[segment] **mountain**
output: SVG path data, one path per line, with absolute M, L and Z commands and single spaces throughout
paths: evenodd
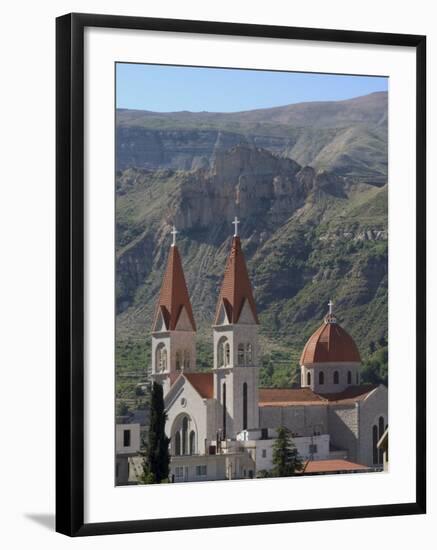
M 364 361 L 372 361 L 375 353 L 386 358 L 387 318 L 387 180 L 382 167 L 386 161 L 386 98 L 384 93 L 348 101 L 297 105 L 243 113 L 158 113 L 118 111 L 117 139 L 125 132 L 161 133 L 161 152 L 154 157 L 149 146 L 142 152 L 134 139 L 117 143 L 116 218 L 117 397 L 133 397 L 135 374 L 142 377 L 149 364 L 151 320 L 170 244 L 169 229 L 174 222 L 179 231 L 178 242 L 198 328 L 200 367 L 207 368 L 211 366 L 212 348 L 210 328 L 232 234 L 231 221 L 236 214 L 241 219 L 240 232 L 259 314 L 263 365 L 260 381 L 265 385 L 288 385 L 297 380 L 298 357 L 306 340 L 320 323 L 326 311 L 328 299 L 333 299 L 339 319 L 356 340 Z M 186 138 L 190 132 L 198 138 L 204 132 L 215 132 L 223 136 L 228 130 L 205 130 L 201 125 L 217 123 L 224 125 L 232 122 L 246 128 L 255 124 L 274 126 L 273 120 L 284 126 L 274 131 L 298 131 L 293 124 L 301 123 L 298 130 L 307 134 L 328 131 L 344 138 L 333 138 L 323 148 L 323 158 L 335 159 L 327 151 L 337 149 L 336 159 L 343 159 L 343 169 L 326 169 L 298 162 L 284 148 L 282 152 L 248 139 L 212 147 L 201 162 L 199 148 Z M 378 155 L 367 148 L 360 150 L 348 136 L 363 136 L 371 125 L 381 128 L 380 150 L 381 170 L 377 176 L 365 177 Z M 311 157 L 315 139 L 306 147 L 302 146 L 301 157 Z M 380 364 L 373 364 L 372 376 L 380 376 Z M 123 151 L 128 143 L 136 153 L 130 157 Z M 158 120 L 174 125 L 168 130 Z M 190 163 L 190 169 L 179 167 L 186 162 Z M 361 166 L 359 175 L 352 172 Z M 164 132 L 168 141 L 162 142 Z
M 358 178 L 370 183 L 384 183 L 387 175 L 387 92 L 378 92 L 366 96 L 342 101 L 313 102 L 234 113 L 187 112 L 161 113 L 121 109 L 117 109 L 117 169 L 122 170 L 132 166 L 155 170 L 161 168 L 189 170 L 200 168 L 211 168 L 217 152 L 227 150 L 236 145 L 243 144 L 268 150 L 276 154 L 290 158 L 303 165 L 310 165 L 317 170 L 333 170 L 342 175 Z

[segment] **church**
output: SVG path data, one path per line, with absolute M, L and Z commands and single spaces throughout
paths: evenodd
M 337 321 L 330 302 L 327 314 L 305 345 L 300 358 L 301 378 L 300 388 L 260 388 L 258 383 L 260 362 L 260 349 L 258 337 L 259 321 L 256 305 L 238 231 L 238 222 L 235 218 L 235 229 L 218 298 L 211 337 L 214 351 L 211 372 L 196 371 L 196 324 L 185 279 L 181 258 L 176 243 L 175 228 L 153 322 L 152 337 L 152 378 L 163 385 L 165 406 L 167 412 L 166 431 L 170 439 L 171 477 L 175 482 L 251 478 L 272 468 L 272 453 L 278 427 L 283 426 L 290 430 L 299 454 L 306 464 L 343 461 L 365 467 L 382 468 L 382 453 L 377 444 L 388 426 L 388 395 L 385 385 L 360 384 L 361 359 L 358 348 L 353 339 Z

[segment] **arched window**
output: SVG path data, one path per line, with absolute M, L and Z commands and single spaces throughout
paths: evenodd
M 179 371 L 181 370 L 182 366 L 182 360 L 181 353 L 182 352 L 178 351 L 176 353 L 176 370 Z
M 190 351 L 185 349 L 183 357 L 183 361 L 184 369 L 189 369 L 190 367 Z
M 307 385 L 310 386 L 311 384 L 311 373 L 309 372 L 307 372 Z
M 251 343 L 247 343 L 246 348 L 246 364 L 251 365 L 253 361 L 253 351 L 252 345 Z
M 378 437 L 378 428 L 375 424 L 372 429 L 372 438 L 373 458 L 373 464 L 378 464 L 378 451 L 377 447 Z
M 231 365 L 230 364 L 230 346 L 229 342 L 226 341 L 224 348 L 225 350 L 225 366 Z
M 352 372 L 349 370 L 347 374 L 347 382 L 349 385 L 352 384 Z
M 339 384 L 339 372 L 337 371 L 335 371 L 333 377 L 333 383 L 335 384 Z
M 189 441 L 189 451 L 191 455 L 194 454 L 195 454 L 195 433 L 193 430 L 190 432 Z
M 248 390 L 247 384 L 246 381 L 243 385 L 243 430 L 247 430 L 247 410 L 248 402 L 247 404 Z
M 244 362 L 245 358 L 244 344 L 242 343 L 241 342 L 238 346 L 238 365 L 243 365 L 245 361 Z
M 319 373 L 319 385 L 323 385 L 324 383 L 324 373 L 325 372 L 321 371 Z
M 178 456 L 181 454 L 181 438 L 180 433 L 178 430 L 175 435 L 175 455 Z
M 223 418 L 223 437 L 225 440 L 226 436 L 226 388 L 226 383 L 223 383 L 222 390 L 222 398 Z
M 378 420 L 378 440 L 381 438 L 384 432 L 384 419 L 381 415 Z M 383 449 L 381 448 L 377 450 L 379 451 L 378 455 L 378 461 L 381 465 L 383 462 Z
M 160 343 L 157 347 L 156 350 L 156 354 L 155 358 L 157 371 L 165 371 L 167 368 L 167 351 L 164 343 Z
M 217 344 L 217 367 L 221 367 L 225 365 L 225 346 L 227 341 L 226 337 L 222 336 L 219 340 Z
M 187 454 L 188 451 L 187 446 L 188 424 L 188 418 L 185 416 L 182 421 L 182 453 L 183 455 Z

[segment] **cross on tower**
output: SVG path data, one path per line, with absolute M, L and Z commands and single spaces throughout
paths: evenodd
M 234 221 L 232 223 L 235 227 L 234 235 L 235 237 L 238 236 L 238 224 L 241 223 L 235 215 Z
M 333 303 L 331 299 L 328 303 L 329 309 L 329 315 L 332 315 Z
M 170 246 L 175 246 L 176 244 L 176 235 L 178 232 L 175 227 L 174 224 L 171 232 L 171 233 L 173 237 L 172 245 Z

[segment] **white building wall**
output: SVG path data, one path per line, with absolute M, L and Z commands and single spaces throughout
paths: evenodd
M 177 383 L 165 400 L 165 406 L 167 413 L 166 432 L 167 436 L 171 438 L 170 446 L 172 454 L 174 451 L 174 435 L 173 428 L 179 421 L 181 416 L 187 415 L 190 419 L 190 425 L 189 432 L 193 427 L 196 434 L 196 450 L 198 454 L 205 454 L 205 442 L 208 437 L 208 411 L 207 400 L 202 398 L 186 379 L 182 377 Z
M 388 391 L 385 386 L 380 385 L 359 404 L 360 413 L 359 418 L 359 438 L 357 454 L 357 459 L 359 463 L 365 464 L 370 466 L 374 466 L 373 461 L 373 446 L 372 427 L 379 424 L 379 417 L 384 417 L 384 429 L 388 422 Z
M 354 362 L 349 363 L 345 362 L 337 363 L 326 363 L 313 363 L 301 366 L 301 387 L 310 387 L 315 393 L 335 393 L 340 392 L 352 385 L 358 385 L 360 382 L 360 373 L 361 367 L 360 363 Z M 339 383 L 334 385 L 334 374 L 336 370 L 339 375 Z M 319 384 L 319 374 L 323 371 L 323 384 Z M 349 370 L 351 374 L 351 384 L 348 383 L 348 374 Z M 308 384 L 308 374 L 310 374 L 310 384 Z
M 321 434 L 321 435 L 310 437 L 294 437 L 293 440 L 299 455 L 303 461 L 310 460 L 322 460 L 330 458 L 330 438 L 329 434 Z M 241 445 L 247 449 L 254 449 L 256 464 L 256 471 L 265 470 L 270 471 L 273 467 L 273 450 L 275 438 L 267 439 L 250 439 L 242 441 Z M 258 434 L 251 433 L 249 437 L 259 437 L 261 432 Z M 311 445 L 316 446 L 316 449 L 310 448 Z
M 140 424 L 116 424 L 116 454 L 121 455 L 131 454 L 135 454 L 139 452 L 140 448 Z M 130 445 L 126 446 L 124 444 L 124 434 L 126 431 L 130 432 Z

